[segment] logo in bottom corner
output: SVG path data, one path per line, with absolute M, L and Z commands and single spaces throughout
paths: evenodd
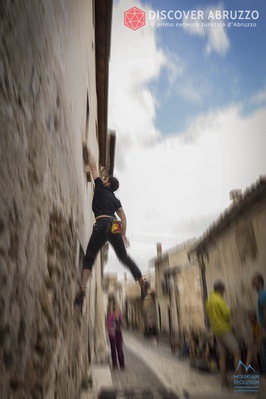
M 259 389 L 260 378 L 259 373 L 249 364 L 247 367 L 240 359 L 239 362 L 234 374 L 234 391 L 236 392 L 257 393 Z

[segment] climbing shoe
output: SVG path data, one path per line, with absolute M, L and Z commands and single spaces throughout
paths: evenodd
M 140 279 L 139 281 L 141 292 L 141 298 L 143 301 L 146 297 L 148 293 L 149 287 L 150 289 L 150 284 L 147 280 L 143 279 Z

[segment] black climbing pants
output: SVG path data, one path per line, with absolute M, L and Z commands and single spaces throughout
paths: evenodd
M 103 246 L 107 241 L 111 244 L 120 262 L 128 268 L 132 275 L 135 280 L 139 280 L 142 276 L 142 275 L 138 267 L 135 263 L 129 256 L 127 253 L 123 239 L 121 233 L 117 234 L 113 234 L 111 231 L 111 225 L 114 218 L 99 218 L 93 226 L 93 230 L 87 247 L 86 253 L 83 259 L 83 269 L 92 270 L 96 257 L 98 253 Z

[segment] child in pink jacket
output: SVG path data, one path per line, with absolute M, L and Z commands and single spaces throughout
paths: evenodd
M 113 369 L 118 369 L 117 358 L 118 357 L 120 368 L 122 370 L 126 369 L 125 368 L 124 360 L 123 345 L 122 329 L 123 323 L 122 315 L 118 305 L 115 305 L 113 311 L 108 314 L 107 321 L 107 326 L 111 350 Z

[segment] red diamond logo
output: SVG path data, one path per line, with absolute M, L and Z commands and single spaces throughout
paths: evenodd
M 136 7 L 134 7 L 124 12 L 124 25 L 133 30 L 136 30 L 144 26 L 146 22 L 146 17 L 145 12 L 140 9 Z

